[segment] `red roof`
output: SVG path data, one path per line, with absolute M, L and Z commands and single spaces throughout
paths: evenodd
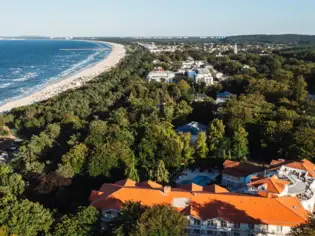
M 223 164 L 224 170 L 223 168 L 223 173 L 229 175 L 237 177 L 245 177 L 251 174 L 259 172 L 262 172 L 264 169 L 258 166 L 253 165 L 249 163 L 243 162 L 239 162 L 228 160 L 226 160 Z
M 227 189 L 215 184 L 213 184 L 211 185 L 205 186 L 203 189 L 203 191 L 214 193 L 228 193 L 229 191 Z
M 290 184 L 290 182 L 283 180 L 277 178 L 277 176 L 273 176 L 270 178 L 265 178 L 257 180 L 254 181 L 249 183 L 248 186 L 251 186 L 258 187 L 262 185 L 264 185 L 267 191 L 271 193 L 279 194 L 282 193 L 285 188 L 286 185 Z
M 174 201 L 185 198 L 189 200 L 185 208 L 177 208 L 177 210 L 184 213 L 204 220 L 219 217 L 230 222 L 235 222 L 253 224 L 264 224 L 288 226 L 295 226 L 307 222 L 309 216 L 297 198 L 289 196 L 277 198 L 268 198 L 250 195 L 246 195 L 227 193 L 213 193 L 202 191 L 197 193 L 181 189 L 173 189 L 167 188 L 168 192 L 158 189 L 134 186 L 126 186 L 114 184 L 103 184 L 100 191 L 93 191 L 90 197 L 91 205 L 99 209 L 115 209 L 119 210 L 124 202 L 129 201 L 139 201 L 143 204 L 149 206 L 157 204 L 173 205 Z
M 278 169 L 282 166 L 286 166 L 292 168 L 300 170 L 307 171 L 309 175 L 310 176 L 314 178 L 315 178 L 315 165 L 311 162 L 306 159 L 304 159 L 300 161 L 288 161 L 281 159 L 277 160 L 272 160 L 272 162 L 270 164 L 271 169 Z

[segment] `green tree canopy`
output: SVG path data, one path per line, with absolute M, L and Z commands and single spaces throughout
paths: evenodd
M 143 236 L 155 235 L 172 236 L 180 236 L 185 235 L 184 231 L 187 226 L 187 221 L 186 217 L 178 212 L 173 208 L 169 206 L 161 205 L 156 205 L 148 209 L 147 208 L 138 221 L 136 231 L 136 235 Z
M 206 133 L 204 132 L 200 132 L 198 135 L 196 142 L 196 154 L 198 158 L 202 158 L 202 159 L 207 157 L 208 151 L 207 141 L 206 137 Z
M 55 229 L 53 235 L 58 236 L 74 236 L 72 235 L 81 236 L 92 236 L 96 234 L 100 229 L 100 214 L 98 210 L 94 207 L 92 206 L 88 206 L 90 207 L 80 207 L 77 214 L 73 215 L 67 215 L 63 216 L 61 220 L 55 227 Z

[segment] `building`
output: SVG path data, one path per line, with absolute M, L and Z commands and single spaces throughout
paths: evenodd
M 216 95 L 216 104 L 220 104 L 226 102 L 226 100 L 230 97 L 236 96 L 235 95 L 229 92 L 225 91 L 224 92 L 218 93 Z
M 173 78 L 175 77 L 175 73 L 169 71 L 159 70 L 155 70 L 153 71 L 152 71 L 148 74 L 147 79 L 149 81 L 165 82 L 167 83 L 172 82 Z
M 227 188 L 231 190 L 244 189 L 241 191 L 245 191 L 247 189 L 247 185 L 251 180 L 253 176 L 264 173 L 264 169 L 261 167 L 245 162 L 239 162 L 228 160 L 227 160 L 223 163 L 222 180 L 222 185 L 227 187 Z
M 234 46 L 234 54 L 237 55 L 238 53 L 238 48 L 236 43 Z
M 315 165 L 311 162 L 305 159 L 302 160 L 298 162 L 296 161 L 287 161 L 283 160 L 279 159 L 281 160 L 273 160 L 270 165 L 272 166 L 279 165 L 280 165 L 280 167 L 278 171 L 280 175 L 283 174 L 294 174 L 299 178 L 304 178 L 307 180 L 315 180 Z
M 91 206 L 95 207 L 102 212 L 102 221 L 110 221 L 117 216 L 124 202 L 129 201 L 133 201 L 140 202 L 144 205 L 151 206 L 158 204 L 170 205 L 187 217 L 189 224 L 186 231 L 190 236 L 204 235 L 249 236 L 268 235 L 272 236 L 288 235 L 292 227 L 307 222 L 309 215 L 305 210 L 296 197 L 289 196 L 276 198 L 268 198 L 250 195 L 245 195 L 230 193 L 223 189 L 218 189 L 214 186 L 210 187 L 210 191 L 207 191 L 207 187 L 202 187 L 194 184 L 181 188 L 172 188 L 168 186 L 163 186 L 151 181 L 142 182 L 138 183 L 128 179 L 111 184 L 107 183 L 102 185 L 99 191 L 92 191 L 90 196 Z
M 315 175 L 314 171 L 315 169 L 315 165 L 311 162 L 305 159 L 298 161 L 288 161 L 281 159 L 277 160 L 273 160 L 270 164 L 270 171 L 274 171 L 279 177 L 284 178 L 290 180 L 291 184 L 288 189 L 288 195 L 293 196 L 297 196 L 304 208 L 310 212 L 314 212 L 315 200 Z
M 247 184 L 248 189 L 248 193 L 255 194 L 263 196 L 277 197 L 286 196 L 288 195 L 288 187 L 290 183 L 289 181 L 280 179 L 275 175 L 274 175 L 270 177 L 258 177 L 254 176 L 251 180 L 251 182 Z
M 202 83 L 202 82 L 206 84 L 208 86 L 213 84 L 213 78 L 211 74 L 208 69 L 202 69 L 200 68 L 196 70 L 195 81 L 197 83 Z
M 176 131 L 179 132 L 186 133 L 190 133 L 191 135 L 191 143 L 194 144 L 195 144 L 198 137 L 198 134 L 201 132 L 206 132 L 208 127 L 205 125 L 201 124 L 198 122 L 193 121 L 185 125 L 177 127 Z
M 181 69 L 189 69 L 193 68 L 193 67 L 195 63 L 195 61 L 191 59 L 185 61 L 184 62 L 183 60 Z

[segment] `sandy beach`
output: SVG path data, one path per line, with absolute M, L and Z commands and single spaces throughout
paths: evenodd
M 52 83 L 44 87 L 40 90 L 30 95 L 7 103 L 0 106 L 0 112 L 10 111 L 11 109 L 28 105 L 38 102 L 46 100 L 68 90 L 80 87 L 86 83 L 99 75 L 104 72 L 117 65 L 121 59 L 125 56 L 126 51 L 123 45 L 113 43 L 97 41 L 101 43 L 105 43 L 112 46 L 112 51 L 105 59 L 94 65 L 78 73 L 62 79 Z

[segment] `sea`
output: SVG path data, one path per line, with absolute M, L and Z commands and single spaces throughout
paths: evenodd
M 77 73 L 87 68 L 92 66 L 107 57 L 111 52 L 111 46 L 103 43 L 88 41 L 62 40 L 0 40 L 0 105 L 13 100 L 27 96 L 56 81 L 67 77 Z

